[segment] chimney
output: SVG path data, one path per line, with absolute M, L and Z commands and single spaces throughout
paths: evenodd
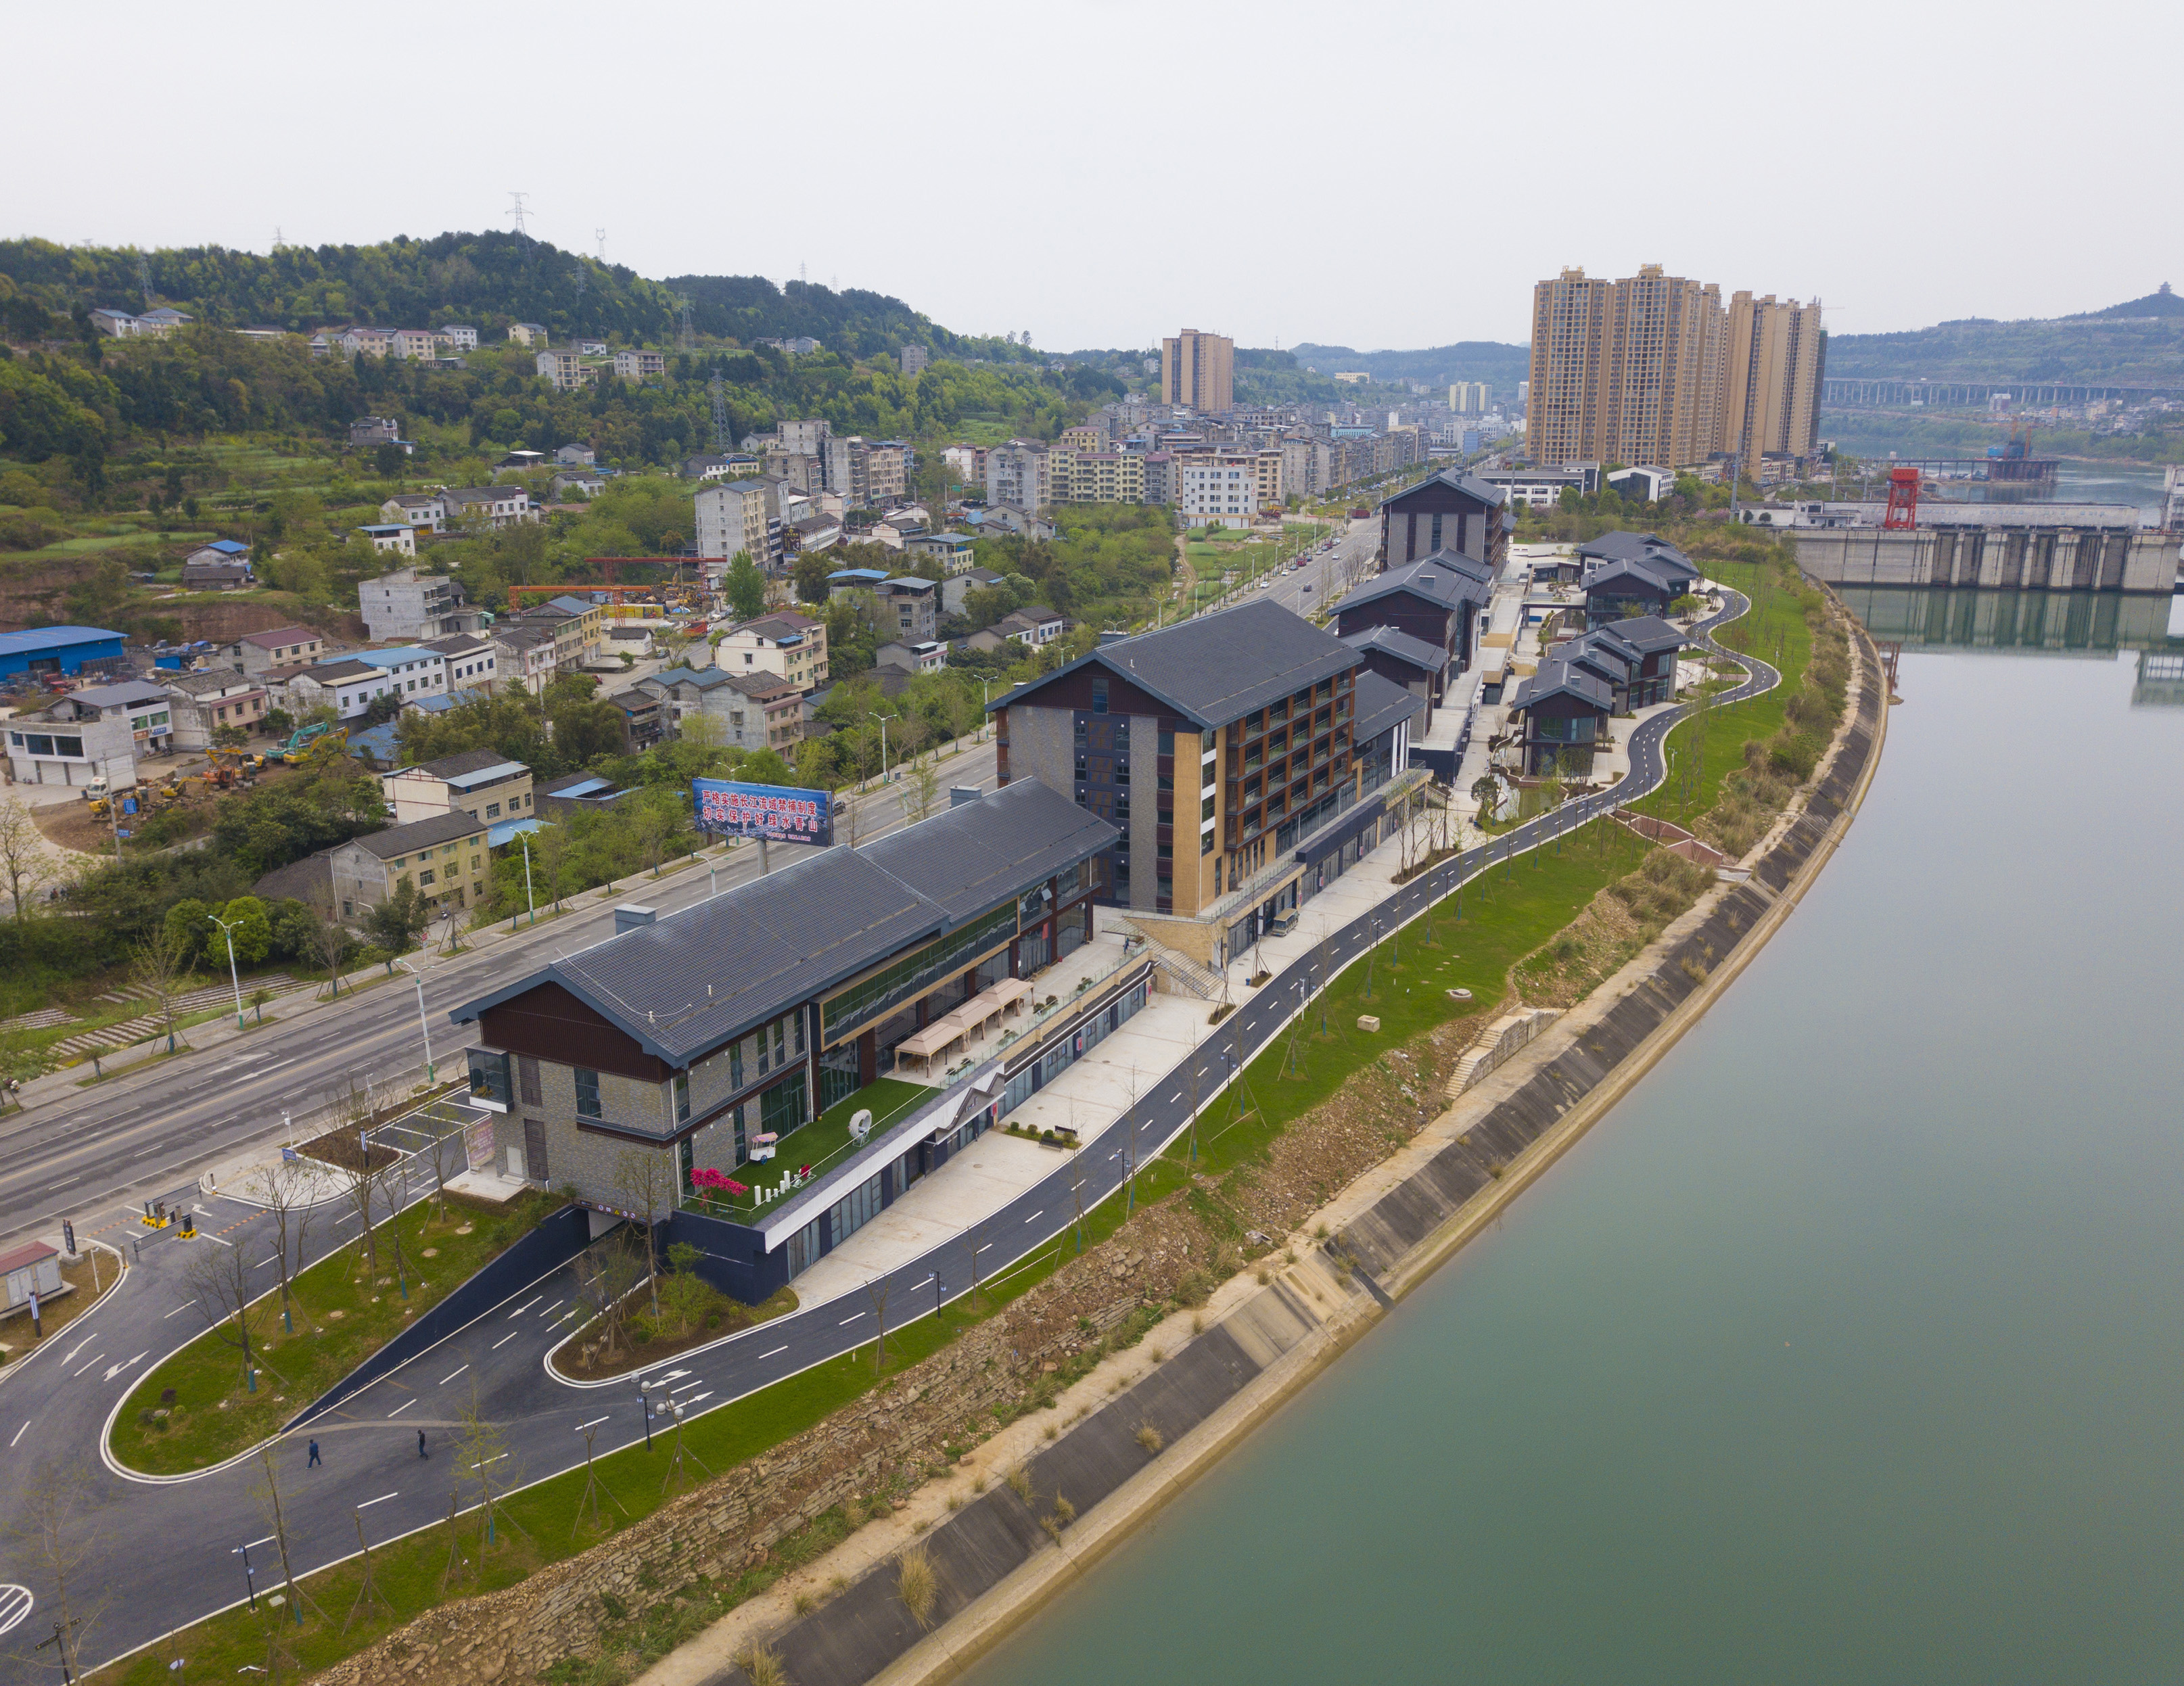
M 950 806 L 953 808 L 977 803 L 983 799 L 983 792 L 976 786 L 968 787 L 959 786 L 950 788 Z
M 617 936 L 626 932 L 655 924 L 657 917 L 656 910 L 653 908 L 635 904 L 621 904 L 615 908 L 615 932 Z

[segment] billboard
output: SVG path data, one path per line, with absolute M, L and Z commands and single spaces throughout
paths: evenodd
M 832 846 L 831 794 L 826 791 L 735 782 L 700 778 L 692 780 L 694 821 L 700 829 L 717 835 Z

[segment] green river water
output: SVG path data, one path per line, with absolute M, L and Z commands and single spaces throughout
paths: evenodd
M 1699 1026 L 1511 1212 L 1214 1471 L 972 1672 L 975 1686 L 1323 1682 L 2157 1682 L 2184 1677 L 2184 1088 L 2179 1018 L 2184 965 L 2184 709 L 2132 709 L 2131 660 L 1908 654 L 1883 757 L 1865 809 L 1802 906 Z

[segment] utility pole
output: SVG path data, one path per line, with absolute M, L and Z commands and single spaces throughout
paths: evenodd
M 510 210 L 515 231 L 520 236 L 526 233 L 525 220 L 526 192 L 510 191 L 511 204 Z
M 437 1083 L 437 1075 L 431 1047 L 428 1019 L 426 1015 L 423 993 L 421 972 L 403 958 L 397 956 L 394 963 L 411 974 L 415 986 L 420 1021 L 427 1066 L 428 1084 Z

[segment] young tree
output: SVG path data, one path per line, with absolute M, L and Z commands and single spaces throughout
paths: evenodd
M 764 612 L 766 603 L 765 578 L 747 553 L 738 551 L 731 562 L 725 576 L 724 587 L 733 613 L 738 622 L 755 619 Z
M 28 810 L 16 798 L 0 798 L 0 873 L 8 879 L 14 920 L 20 926 L 25 917 L 25 899 L 53 876 L 53 859 Z
M 627 1304 L 628 1296 L 643 1279 L 643 1271 L 629 1231 L 625 1226 L 577 1256 L 575 1266 L 578 1300 L 590 1315 L 585 1322 L 597 1325 L 608 1358 L 611 1358 L 626 1345 Z
M 174 999 L 181 992 L 187 969 L 183 952 L 174 934 L 163 924 L 154 927 L 131 949 L 129 968 L 131 979 L 164 1020 L 168 1053 L 175 1052 L 177 1045 L 174 1015 Z
M 342 966 L 355 944 L 350 932 L 337 915 L 330 893 L 308 904 L 308 939 L 311 958 L 328 969 L 332 994 L 337 995 Z
M 414 947 L 419 936 L 429 926 L 431 913 L 414 881 L 404 879 L 387 899 L 370 906 L 366 916 L 366 927 L 376 943 L 391 954 L 401 954 Z
M 302 1269 L 312 1210 L 314 1180 L 304 1176 L 297 1162 L 284 1160 L 259 1167 L 246 1180 L 245 1188 L 250 1198 L 264 1206 L 274 1226 L 284 1332 L 293 1334 L 296 1302 L 292 1288 L 291 1246 L 292 1242 L 295 1271 Z
M 939 804 L 940 781 L 937 770 L 928 762 L 915 763 L 905 776 L 900 798 L 906 820 L 913 823 L 923 821 L 932 814 Z
M 248 1391 L 255 1392 L 255 1359 L 247 1311 L 253 1295 L 249 1265 L 241 1248 L 205 1237 L 202 1246 L 190 1255 L 184 1271 L 184 1281 L 208 1327 L 238 1351 L 242 1374 Z
M 613 1177 L 616 1188 L 628 1203 L 631 1214 L 640 1214 L 644 1227 L 644 1268 L 653 1317 L 660 1316 L 655 1260 L 655 1226 L 661 1214 L 671 1208 L 677 1195 L 669 1153 L 628 1149 L 617 1155 Z
M 82 1572 L 101 1543 L 87 1522 L 97 1498 L 89 1466 L 42 1461 L 16 1487 L 14 1515 L 5 1536 L 10 1562 L 41 1571 L 47 1585 L 47 1611 L 58 1627 L 60 1661 L 69 1676 L 81 1679 L 80 1648 L 110 1601 L 111 1589 L 96 1591 L 85 1584 Z M 27 1643 L 16 1660 L 43 1661 Z

